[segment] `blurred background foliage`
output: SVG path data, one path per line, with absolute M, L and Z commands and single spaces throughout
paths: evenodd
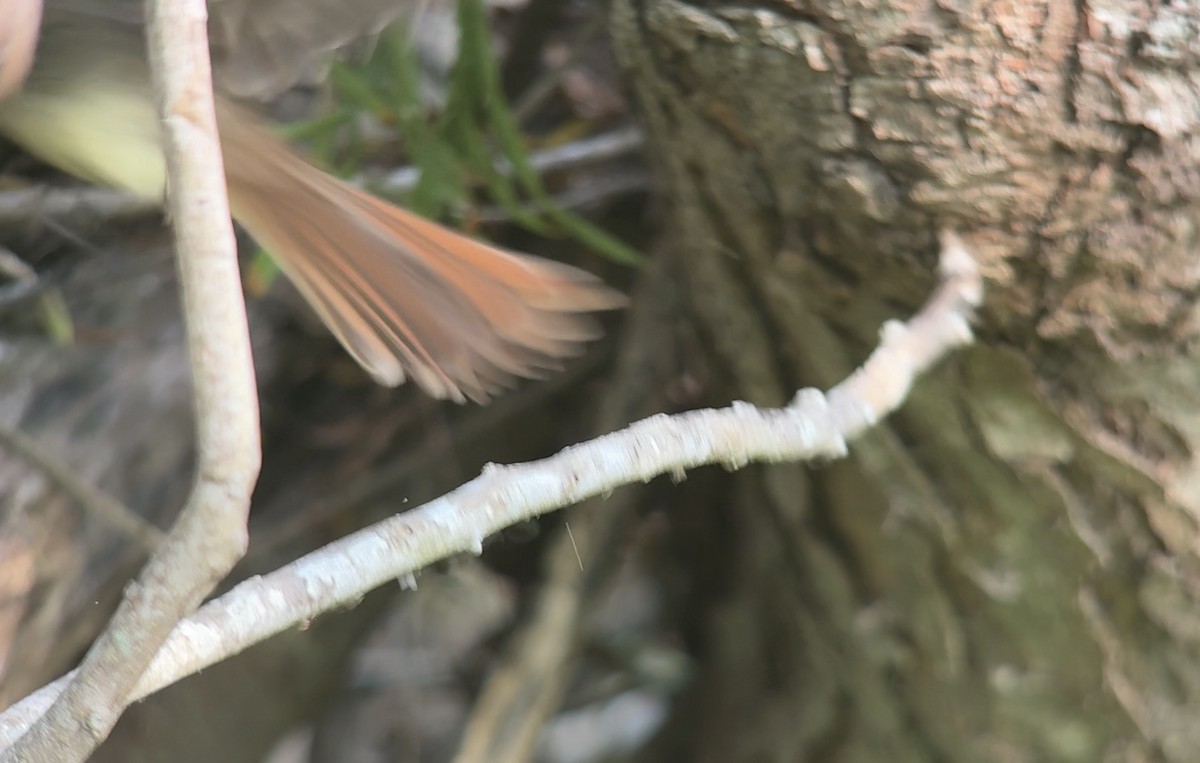
M 424 86 L 426 70 L 414 42 L 414 28 L 399 23 L 384 32 L 360 61 L 334 63 L 329 81 L 331 105 L 321 116 L 290 127 L 290 137 L 308 142 L 325 163 L 343 174 L 360 173 L 376 154 L 367 127 L 383 128 L 402 143 L 407 158 L 420 174 L 415 186 L 399 200 L 409 208 L 431 218 L 456 221 L 469 229 L 474 227 L 473 212 L 481 198 L 500 207 L 511 221 L 540 236 L 570 238 L 614 262 L 637 266 L 643 257 L 632 247 L 554 201 L 529 158 L 530 137 L 524 134 L 504 92 L 500 59 L 495 53 L 491 27 L 483 0 L 460 0 L 457 7 L 458 54 L 446 83 L 444 100 Z M 545 146 L 588 129 L 586 125 L 567 123 L 540 144 Z

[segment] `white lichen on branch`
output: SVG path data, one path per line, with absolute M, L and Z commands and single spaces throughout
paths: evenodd
M 673 416 L 657 415 L 540 461 L 508 466 L 490 465 L 480 476 L 447 495 L 355 533 L 267 575 L 248 579 L 180 623 L 149 667 L 129 699 L 136 700 L 284 630 L 332 609 L 355 602 L 371 589 L 395 579 L 406 580 L 419 569 L 455 553 L 478 552 L 482 539 L 519 521 L 610 492 L 617 487 L 708 464 L 737 468 L 751 462 L 776 462 L 834 458 L 846 454 L 846 444 L 899 407 L 917 377 L 953 349 L 971 342 L 970 320 L 982 297 L 982 279 L 973 259 L 957 235 L 943 233 L 939 286 L 923 309 L 907 323 L 892 322 L 883 328 L 881 344 L 860 369 L 827 393 L 804 388 L 782 409 L 763 409 L 741 401 L 723 409 L 699 410 Z M 53 699 L 66 679 L 60 679 L 0 715 L 0 744 L 8 744 Z

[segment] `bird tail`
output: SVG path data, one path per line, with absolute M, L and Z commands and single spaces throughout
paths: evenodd
M 560 367 L 563 360 L 581 352 L 581 344 L 600 335 L 594 319 L 586 313 L 620 307 L 626 299 L 586 272 L 556 262 L 508 252 L 468 238 L 376 198 L 308 164 L 246 114 L 224 104 L 218 111 L 233 216 L 269 251 L 344 347 L 378 382 L 392 387 L 410 378 L 433 397 L 482 403 L 520 378 L 535 378 Z

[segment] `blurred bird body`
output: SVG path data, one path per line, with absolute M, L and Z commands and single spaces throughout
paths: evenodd
M 137 30 L 114 23 L 85 24 L 83 17 L 61 16 L 50 10 L 45 19 L 33 70 L 23 90 L 0 105 L 0 131 L 63 170 L 94 183 L 112 186 L 149 198 L 162 198 L 165 189 L 166 169 L 161 147 L 159 120 L 153 99 L 147 96 L 148 74 Z
M 373 197 L 313 167 L 292 152 L 249 112 L 226 97 L 218 97 L 217 114 L 233 216 L 268 250 L 352 356 L 380 383 L 391 386 L 411 378 L 433 397 L 484 401 L 519 377 L 535 377 L 555 368 L 597 332 L 586 312 L 618 307 L 624 300 L 587 273 L 554 262 L 507 252 L 469 239 Z M 105 0 L 51 0 L 47 5 L 33 68 L 22 90 L 0 102 L 0 131 L 46 161 L 89 181 L 124 189 L 144 197 L 161 200 L 167 189 L 159 126 L 139 25 L 94 9 L 111 7 Z

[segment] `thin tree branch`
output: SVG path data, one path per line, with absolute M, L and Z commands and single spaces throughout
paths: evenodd
M 352 604 L 370 590 L 392 580 L 407 578 L 428 564 L 463 551 L 480 553 L 484 537 L 537 515 L 664 474 L 676 476 L 703 464 L 722 464 L 732 469 L 751 463 L 835 458 L 846 454 L 846 441 L 864 432 L 900 405 L 914 380 L 951 349 L 971 342 L 969 321 L 982 296 L 982 281 L 975 263 L 955 234 L 944 234 L 941 264 L 942 283 L 924 308 L 906 324 L 895 322 L 885 325 L 880 345 L 861 368 L 827 394 L 814 389 L 801 390 L 784 409 L 762 409 L 743 402 L 724 408 L 649 417 L 622 430 L 570 448 L 544 460 L 511 466 L 489 466 L 475 479 L 443 497 L 352 534 L 267 575 L 248 579 L 178 624 L 129 697 L 132 702 L 265 639 L 332 609 Z M 9 743 L 59 693 L 66 677 L 39 690 L 0 715 L 0 745 Z
M 56 219 L 66 217 L 105 220 L 119 220 L 147 215 L 158 208 L 158 203 L 120 190 L 83 186 L 63 188 L 33 188 L 0 192 L 0 226 L 23 224 L 36 217 Z M 602 164 L 635 153 L 643 145 L 643 136 L 636 127 L 626 126 L 558 146 L 531 152 L 529 156 L 530 164 L 536 171 L 546 174 Z M 356 183 L 390 195 L 401 194 L 412 190 L 420 180 L 421 170 L 414 166 L 406 166 L 384 173 L 376 181 L 372 172 L 370 178 L 355 178 Z M 501 172 L 512 173 L 511 165 L 499 160 L 496 165 Z
M 50 187 L 38 186 L 0 192 L 0 226 L 26 225 L 32 220 L 45 219 L 51 220 L 68 218 L 83 221 L 119 221 L 143 217 L 161 208 L 160 201 L 137 196 L 125 191 L 104 187 L 75 185 L 63 187 Z
M 10 283 L 0 287 L 0 307 L 27 297 L 38 289 L 40 282 L 37 272 L 28 264 L 4 247 L 0 245 L 0 274 L 6 277 Z
M 67 464 L 48 455 L 30 438 L 21 432 L 0 424 L 0 445 L 10 450 L 39 470 L 54 484 L 73 499 L 87 512 L 137 541 L 148 551 L 152 551 L 164 540 L 164 533 L 111 496 L 77 476 Z
M 246 516 L 260 461 L 256 391 L 233 231 L 228 209 L 212 92 L 204 0 L 147 0 L 147 28 L 150 55 L 163 123 L 163 138 L 169 175 L 169 205 L 176 237 L 197 413 L 198 476 L 194 488 L 174 528 L 124 597 L 106 631 L 96 640 L 69 684 L 40 719 L 0 757 L 2 763 L 65 763 L 84 760 L 107 736 L 130 700 L 130 692 L 177 622 L 196 607 L 244 553 L 247 540 Z
M 562 514 L 566 530 L 558 532 L 543 554 L 542 574 L 526 610 L 526 616 L 481 686 L 461 735 L 453 763 L 501 763 L 532 760 L 548 718 L 559 708 L 578 658 L 583 617 L 590 599 L 605 590 L 617 565 L 604 564 L 613 552 L 613 539 L 628 531 L 628 521 L 643 496 L 638 490 L 624 490 L 608 499 L 594 498 Z M 622 329 L 621 353 L 612 384 L 605 391 L 597 421 L 599 433 L 609 431 L 636 416 L 647 416 L 665 403 L 667 379 L 678 370 L 678 360 L 662 350 L 676 340 L 671 315 L 679 309 L 675 271 L 659 259 L 645 269 L 628 318 Z

